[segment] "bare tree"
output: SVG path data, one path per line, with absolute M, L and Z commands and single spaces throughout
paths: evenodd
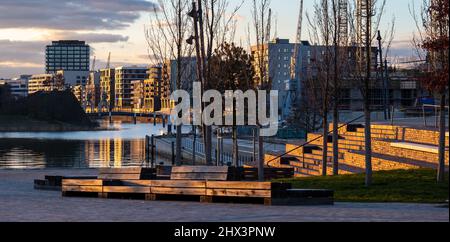
M 171 60 L 175 60 L 176 64 L 176 90 L 182 89 L 182 81 L 184 67 L 183 62 L 183 57 L 191 56 L 192 52 L 192 49 L 189 45 L 185 44 L 188 34 L 191 30 L 191 22 L 187 15 L 190 4 L 190 0 L 158 0 L 158 7 L 153 8 L 153 12 L 150 16 L 150 25 L 146 28 L 145 32 L 149 50 L 149 56 L 151 60 L 161 65 L 169 59 L 169 66 Z M 176 164 L 181 166 L 182 150 L 182 139 L 181 126 L 178 126 L 176 132 Z M 174 80 L 172 76 L 170 80 Z
M 202 89 L 210 89 L 211 87 L 209 80 L 211 79 L 211 66 L 209 61 L 212 57 L 214 49 L 219 46 L 225 41 L 234 39 L 236 24 L 235 17 L 238 11 L 243 4 L 243 0 L 238 3 L 234 7 L 230 7 L 230 0 L 197 0 L 198 15 L 199 47 L 199 54 L 203 64 L 201 69 L 203 82 Z M 206 164 L 211 165 L 212 163 L 212 127 L 203 125 L 203 138 L 205 149 Z
M 437 182 L 445 182 L 445 140 L 446 126 L 445 122 L 446 112 L 446 101 L 448 92 L 449 70 L 449 9 L 450 3 L 445 0 L 423 0 L 423 4 L 421 10 L 421 16 L 420 21 L 415 14 L 413 16 L 415 20 L 419 36 L 416 35 L 413 40 L 417 49 L 422 49 L 426 54 L 426 64 L 420 79 L 430 91 L 440 99 L 439 145 L 439 162 L 437 174 Z
M 333 29 L 332 6 L 330 6 L 330 0 L 320 0 L 314 4 L 314 12 L 313 16 L 307 15 L 309 26 L 310 38 L 314 45 L 312 49 L 312 59 L 311 63 L 314 74 L 310 78 L 320 86 L 318 86 L 320 93 L 322 106 L 321 107 L 323 140 L 322 167 L 322 175 L 327 176 L 328 156 L 328 143 L 329 125 L 328 121 L 331 89 L 332 69 L 333 51 L 331 43 L 332 43 L 334 33 Z
M 270 65 L 268 43 L 269 39 L 267 39 L 267 31 L 270 31 L 269 27 L 270 23 L 268 22 L 270 9 L 271 0 L 252 0 L 252 12 L 253 28 L 249 30 L 249 34 L 248 38 L 249 46 L 252 41 L 252 34 L 256 43 L 256 47 L 253 52 L 254 65 L 256 70 L 256 76 L 255 76 L 258 89 L 263 90 L 268 90 L 272 89 L 272 79 L 269 70 L 266 68 Z M 258 168 L 258 174 L 259 180 L 264 180 L 264 138 L 258 134 L 258 162 L 257 160 Z M 268 105 L 259 103 L 258 105 Z
M 354 11 L 351 18 L 354 22 L 351 25 L 352 29 L 351 33 L 353 34 L 352 39 L 356 49 L 356 68 L 352 71 L 353 77 L 357 82 L 355 84 L 359 86 L 363 97 L 363 101 L 365 134 L 365 165 L 366 173 L 365 182 L 366 186 L 370 186 L 372 183 L 372 157 L 371 122 L 371 88 L 373 80 L 372 73 L 374 64 L 376 63 L 376 55 L 374 56 L 373 42 L 376 36 L 377 31 L 373 31 L 378 29 L 383 15 L 386 0 L 355 0 L 353 7 Z

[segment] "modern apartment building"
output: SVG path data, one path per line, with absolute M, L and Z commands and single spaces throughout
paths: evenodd
M 19 77 L 15 78 L 6 80 L 2 80 L 4 84 L 6 84 L 8 85 L 12 96 L 17 97 L 15 98 L 26 97 L 28 94 L 28 82 L 31 76 L 32 75 L 22 75 Z
M 307 41 L 303 41 L 299 44 L 296 63 L 296 80 L 291 80 L 291 62 L 295 49 L 295 43 L 290 43 L 288 39 L 275 39 L 262 47 L 252 46 L 251 50 L 253 55 L 256 74 L 259 75 L 258 65 L 262 57 L 267 64 L 265 71 L 270 78 L 272 85 L 271 89 L 279 91 L 279 112 L 282 119 L 286 119 L 290 115 L 292 106 L 293 94 L 298 97 L 304 95 L 305 91 L 302 86 L 306 81 L 310 81 L 308 88 L 320 88 L 320 84 L 317 78 L 324 71 L 326 54 L 334 50 L 329 47 L 316 45 L 312 45 Z M 347 76 L 340 80 L 340 84 L 345 88 L 347 93 L 352 104 L 346 106 L 350 108 L 360 105 L 360 97 L 358 97 L 359 90 L 355 84 L 354 77 Z M 357 59 L 357 47 L 345 47 L 347 53 L 344 61 L 349 64 L 346 67 L 346 73 L 352 73 L 351 69 L 356 67 Z M 374 71 L 376 69 L 377 57 L 377 47 L 372 48 L 372 59 Z
M 145 104 L 144 101 L 144 80 L 134 80 L 136 81 L 131 81 L 132 91 L 131 90 L 132 96 L 132 108 L 135 110 L 146 110 L 150 109 L 150 106 Z
M 52 41 L 52 44 L 46 46 L 46 73 L 48 74 L 55 73 L 59 70 L 70 71 L 89 71 L 90 60 L 90 46 L 83 41 L 73 40 L 62 40 L 58 41 Z
M 133 90 L 131 82 L 138 80 L 143 80 L 148 79 L 148 67 L 129 66 L 131 67 L 119 67 L 115 69 L 115 107 L 121 109 L 132 108 L 133 104 L 132 99 L 132 90 Z
M 106 106 L 111 109 L 113 109 L 115 104 L 115 69 L 111 68 L 107 69 L 101 69 L 100 72 L 100 88 L 99 92 L 100 98 L 99 105 L 103 106 L 103 108 L 106 108 Z
M 32 75 L 28 82 L 28 94 L 32 94 L 41 91 L 47 92 L 59 90 L 58 91 L 64 90 L 64 80 L 59 76 L 51 74 L 40 74 L 38 75 Z
M 181 59 L 181 65 L 183 69 L 182 72 L 181 82 L 180 86 L 182 90 L 186 90 L 190 93 L 192 92 L 193 82 L 197 81 L 197 63 L 195 57 L 185 57 Z M 169 83 L 170 87 L 170 92 L 177 90 L 177 60 L 166 60 L 163 65 L 162 76 L 163 80 Z
M 91 108 L 98 107 L 98 105 L 100 101 L 100 71 L 90 71 L 88 80 L 86 84 L 86 98 L 84 101 L 84 106 L 90 106 Z
M 57 70 L 56 73 L 57 74 L 61 75 L 64 79 L 64 81 L 65 85 L 69 88 L 79 85 L 85 86 L 87 83 L 89 76 L 89 71 L 73 71 L 61 70 Z

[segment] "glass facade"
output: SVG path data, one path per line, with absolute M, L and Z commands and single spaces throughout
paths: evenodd
M 89 71 L 90 59 L 90 46 L 83 41 L 53 41 L 51 45 L 46 46 L 46 73 L 55 73 L 59 70 L 74 71 Z

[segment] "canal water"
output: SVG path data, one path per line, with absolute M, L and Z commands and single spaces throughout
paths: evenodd
M 145 135 L 161 135 L 166 131 L 159 123 L 155 126 L 151 123 L 143 123 L 133 124 L 121 122 L 116 122 L 109 124 L 105 122 L 102 125 L 113 130 L 97 131 L 67 132 L 14 132 L 0 133 L 0 169 L 28 169 L 51 168 L 88 168 L 138 166 L 145 165 Z M 167 162 L 166 160 L 157 157 L 157 162 Z

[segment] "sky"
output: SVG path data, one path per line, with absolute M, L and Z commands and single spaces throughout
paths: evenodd
M 35 74 L 44 73 L 45 58 L 44 54 L 45 46 L 53 40 L 71 39 L 86 40 L 92 49 L 91 54 L 96 57 L 96 68 L 104 68 L 108 53 L 111 52 L 111 66 L 132 65 L 145 65 L 149 64 L 147 44 L 145 38 L 144 29 L 149 22 L 153 7 L 157 5 L 157 0 L 74 0 L 70 1 L 56 0 L 0 0 L 0 55 L 0 78 L 11 78 L 23 74 Z M 410 4 L 420 5 L 421 0 L 387 0 L 384 17 L 380 27 L 382 31 L 388 29 L 393 17 L 395 17 L 395 37 L 390 53 L 392 57 L 405 58 L 414 57 L 414 52 L 411 45 L 412 34 L 416 29 L 409 11 Z M 299 0 L 271 0 L 271 7 L 277 23 L 278 38 L 285 38 L 294 39 L 296 32 L 299 7 Z M 251 20 L 251 0 L 244 0 L 244 4 L 238 12 L 238 27 L 236 35 L 236 41 L 247 42 L 248 26 Z M 305 0 L 305 12 L 311 12 L 314 0 Z M 302 39 L 308 40 L 305 19 Z M 238 4 L 241 0 L 229 0 L 232 6 Z

